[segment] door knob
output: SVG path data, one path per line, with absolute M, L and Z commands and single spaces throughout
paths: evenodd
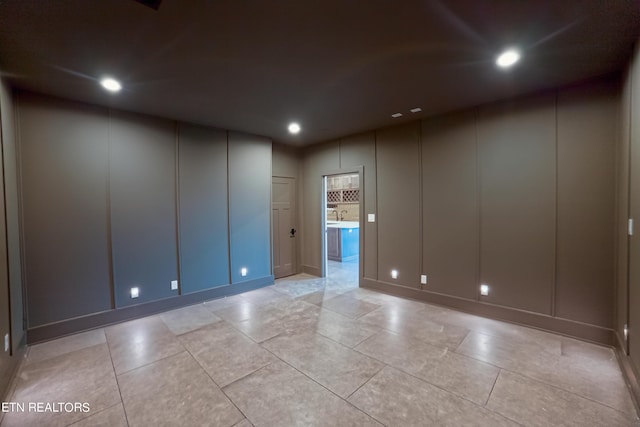
M 290 232 L 290 237 L 294 237 L 296 232 L 297 232 L 297 230 L 293 228 L 292 228 Z

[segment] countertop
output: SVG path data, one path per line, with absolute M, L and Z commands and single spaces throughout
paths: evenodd
M 340 222 L 332 221 L 328 221 L 327 224 L 327 228 L 337 228 L 348 229 L 359 228 L 359 222 L 357 221 L 338 221 Z

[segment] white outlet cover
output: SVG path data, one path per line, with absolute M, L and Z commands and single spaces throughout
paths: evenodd
M 421 275 L 421 284 L 427 284 L 427 275 Z
M 368 214 L 368 222 L 372 222 L 371 223 L 375 222 L 375 214 Z
M 178 281 L 176 280 L 172 280 L 171 283 L 171 290 L 177 290 L 178 288 Z
M 9 334 L 7 333 L 4 338 L 4 351 L 7 352 L 9 351 L 9 342 L 10 342 L 9 338 Z

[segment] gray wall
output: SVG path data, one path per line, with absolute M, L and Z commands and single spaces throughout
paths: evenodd
M 428 289 L 434 291 L 470 299 L 476 299 L 477 287 L 468 285 L 479 282 L 479 228 L 477 174 L 477 150 L 474 112 L 463 112 L 429 119 L 422 122 L 422 133 L 423 243 L 423 269 L 428 272 Z
M 312 146 L 306 149 L 302 162 L 303 178 L 302 194 L 303 194 L 301 223 L 302 227 L 301 231 L 302 251 L 302 265 L 303 271 L 320 276 L 322 272 L 322 252 L 321 241 L 322 226 L 321 221 L 322 175 L 333 174 L 340 172 L 340 145 L 338 141 L 332 141 L 327 143 Z
M 634 367 L 636 375 L 640 370 L 640 304 L 640 121 L 637 116 L 640 109 L 640 44 L 636 50 L 626 76 L 622 98 L 622 126 L 619 157 L 618 214 L 621 223 L 618 229 L 618 275 L 621 279 L 618 285 L 617 312 L 616 330 L 622 347 L 627 349 L 630 361 Z M 627 236 L 627 218 L 632 218 L 635 223 L 633 236 Z M 626 323 L 629 328 L 628 342 L 624 342 L 623 329 Z M 637 396 L 640 399 L 640 390 L 636 390 Z
M 179 167 L 180 198 L 179 202 L 180 244 L 180 258 L 181 288 L 184 294 L 224 285 L 230 282 L 229 265 L 218 260 L 229 260 L 228 200 L 227 195 L 228 181 L 227 158 L 227 132 L 220 130 L 180 123 Z
M 109 123 L 107 109 L 86 106 L 80 109 L 76 105 L 25 93 L 18 96 L 19 129 L 22 186 L 24 257 L 28 320 L 29 328 L 67 318 L 81 316 L 111 308 L 107 191 L 109 155 L 108 138 Z
M 637 44 L 633 56 L 625 73 L 620 103 L 619 140 L 616 160 L 617 172 L 616 213 L 617 217 L 616 230 L 616 253 L 617 257 L 616 270 L 617 283 L 615 305 L 615 329 L 618 348 L 623 351 L 620 358 L 624 371 L 629 379 L 630 387 L 636 398 L 636 402 L 640 401 L 640 328 L 640 266 L 640 121 L 637 116 L 640 109 L 640 44 Z M 632 236 L 628 235 L 628 218 L 634 219 L 634 232 Z M 625 324 L 629 332 L 627 340 L 624 336 Z
M 0 336 L 2 343 L 0 350 L 0 395 L 3 395 L 6 388 L 12 372 L 17 368 L 20 357 L 24 349 L 24 326 L 23 295 L 21 261 L 21 244 L 19 230 L 18 174 L 17 166 L 15 114 L 13 93 L 5 80 L 0 78 L 0 129 L 1 153 L 3 169 L 3 196 L 1 200 L 4 208 L 1 215 L 4 220 L 0 229 L 3 237 L 0 241 L 0 249 L 3 259 L 0 263 Z M 9 333 L 11 346 L 8 352 L 4 352 L 4 335 Z
M 418 278 L 421 270 L 420 243 L 421 228 L 420 217 L 420 138 L 419 123 L 415 122 L 410 124 L 379 130 L 376 134 L 377 210 L 378 236 L 378 281 L 391 282 L 411 287 L 419 286 Z M 392 279 L 390 272 L 394 269 L 398 271 L 398 279 Z
M 490 285 L 490 295 L 480 299 L 500 305 L 546 314 L 552 314 L 552 289 L 554 285 L 555 189 L 556 160 L 555 155 L 555 96 L 545 95 L 492 105 L 479 109 L 476 125 L 478 142 L 478 158 L 480 198 L 480 282 Z
M 272 283 L 270 248 L 270 203 L 271 141 L 263 138 L 102 108 L 21 91 L 18 95 L 19 140 L 23 210 L 24 263 L 29 335 L 42 339 L 109 321 L 142 315 L 152 308 L 178 306 L 185 294 L 184 305 L 209 297 L 231 294 Z M 238 276 L 241 264 L 249 267 L 249 275 L 241 280 Z M 131 299 L 129 289 L 134 286 L 140 287 L 140 298 Z M 180 290 L 171 290 L 171 280 L 179 280 Z M 79 316 L 90 316 L 84 321 L 70 320 Z M 237 270 L 237 276 L 230 274 L 230 265 Z M 235 219 L 229 225 L 229 210 Z M 243 286 L 231 285 L 243 281 Z
M 364 223 L 364 285 L 484 313 L 592 339 L 604 339 L 613 324 L 614 287 L 615 158 L 619 94 L 619 80 L 612 78 L 445 115 L 308 147 L 303 155 L 305 236 L 302 254 L 306 272 L 318 271 L 321 265 L 320 221 L 321 175 L 350 166 L 364 165 L 366 213 L 377 213 L 377 223 Z M 479 283 L 490 284 L 490 296 L 479 296 Z M 343 149 L 354 139 L 358 139 L 358 152 Z M 399 280 L 392 280 L 389 273 L 392 268 L 399 269 Z M 428 275 L 428 285 L 420 286 L 420 274 Z
M 109 160 L 112 251 L 116 306 L 120 307 L 172 296 L 171 281 L 178 280 L 176 228 L 176 152 L 175 122 L 144 116 L 135 116 L 129 113 L 113 112 L 110 129 L 110 143 L 111 155 Z M 130 288 L 139 287 L 140 295 L 137 299 L 130 298 Z M 24 193 L 41 197 L 35 190 L 25 188 Z M 101 296 L 95 299 L 104 303 L 105 298 Z M 68 268 L 69 272 L 75 272 L 74 268 Z M 29 231 L 26 223 L 24 231 Z M 29 279 L 28 284 L 30 290 L 31 284 Z
M 271 255 L 271 154 L 271 141 L 266 138 L 237 133 L 229 133 L 229 206 L 230 228 L 231 284 L 273 275 Z M 246 277 L 241 276 L 242 267 L 248 270 Z

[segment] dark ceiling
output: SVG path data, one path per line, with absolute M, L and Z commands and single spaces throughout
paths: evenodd
M 16 87 L 117 108 L 268 136 L 279 142 L 302 145 L 565 84 L 623 69 L 640 29 L 640 2 L 636 0 L 324 0 L 163 0 L 157 11 L 134 0 L 0 0 L 0 71 Z M 520 48 L 524 59 L 510 71 L 499 70 L 493 63 L 498 52 L 509 45 Z M 118 95 L 105 92 L 96 81 L 106 74 L 120 79 L 125 87 Z M 294 119 L 303 126 L 298 136 L 289 135 L 285 126 Z M 401 111 L 405 116 L 394 120 L 390 115 Z M 413 107 L 422 107 L 422 113 L 409 113 Z

